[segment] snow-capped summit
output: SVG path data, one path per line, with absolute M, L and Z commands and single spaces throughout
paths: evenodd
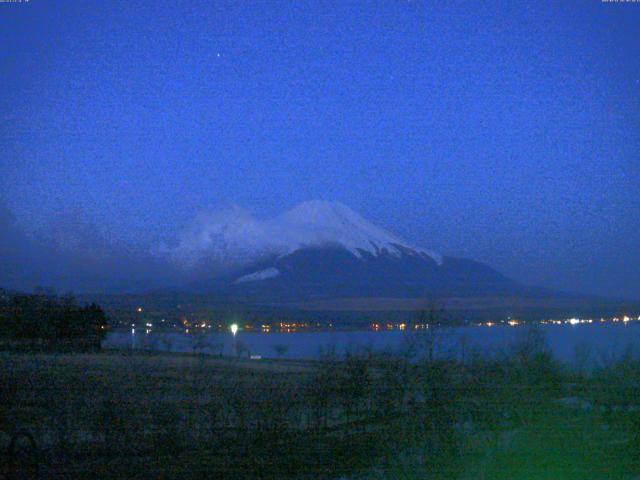
M 290 246 L 295 250 L 303 246 L 319 246 L 327 244 L 336 244 L 345 248 L 359 258 L 364 251 L 378 256 L 385 249 L 389 254 L 399 256 L 402 248 L 425 254 L 431 257 L 440 264 L 441 256 L 437 253 L 414 246 L 385 230 L 374 225 L 352 210 L 341 203 L 317 200 L 302 203 L 285 213 L 280 218 L 281 223 L 287 226 L 289 232 L 296 233 L 297 238 L 291 238 Z
M 443 261 L 441 255 L 426 249 L 416 247 L 368 221 L 352 210 L 339 202 L 314 200 L 305 202 L 274 218 L 263 220 L 257 219 L 243 209 L 236 207 L 213 214 L 200 215 L 190 229 L 184 234 L 175 248 L 165 250 L 178 264 L 186 268 L 192 268 L 204 263 L 225 266 L 238 266 L 251 263 L 269 256 L 284 256 L 308 247 L 336 246 L 344 248 L 359 259 L 366 253 L 376 256 L 384 254 L 400 257 L 404 252 L 428 256 L 439 264 Z

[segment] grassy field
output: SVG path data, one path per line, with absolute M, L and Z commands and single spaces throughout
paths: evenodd
M 640 475 L 640 364 L 632 359 L 586 374 L 563 372 L 545 352 L 520 348 L 509 357 L 490 360 L 475 359 L 466 363 L 410 362 L 403 358 L 380 355 L 318 362 L 252 361 L 185 355 L 104 352 L 93 354 L 0 354 L 0 445 L 4 451 L 14 433 L 25 428 L 37 443 L 37 453 L 20 447 L 15 455 L 2 457 L 2 472 L 19 477 L 32 473 L 35 478 L 352 478 L 571 479 L 632 479 Z

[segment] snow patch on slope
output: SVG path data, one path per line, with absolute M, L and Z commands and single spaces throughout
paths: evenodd
M 341 203 L 315 200 L 303 203 L 275 218 L 264 220 L 257 219 L 243 209 L 236 207 L 213 214 L 200 215 L 192 227 L 184 234 L 175 248 L 164 250 L 176 263 L 188 269 L 204 263 L 235 266 L 252 262 L 269 255 L 284 256 L 303 248 L 330 245 L 342 246 L 358 258 L 365 252 L 377 256 L 385 252 L 390 255 L 401 257 L 404 249 L 428 256 L 440 264 L 443 258 L 435 252 L 414 246 L 385 230 L 374 225 Z
M 266 269 L 251 273 L 243 276 L 237 279 L 234 283 L 238 283 L 263 280 L 276 277 L 281 273 L 277 268 L 272 267 Z

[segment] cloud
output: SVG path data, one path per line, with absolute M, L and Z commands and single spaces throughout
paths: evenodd
M 192 223 L 180 236 L 176 245 L 170 246 L 163 244 L 158 250 L 159 255 L 167 258 L 183 271 L 192 271 L 200 269 L 205 265 L 215 269 L 225 268 L 241 262 L 247 254 L 260 248 L 266 236 L 270 236 L 265 223 L 255 218 L 247 210 L 234 205 L 217 211 L 198 214 Z
M 79 293 L 116 293 L 142 291 L 169 286 L 179 283 L 179 278 L 172 265 L 143 248 L 119 243 L 116 239 L 109 238 L 94 225 L 80 220 L 78 216 L 69 214 L 52 219 L 51 226 L 32 235 L 27 235 L 19 226 L 14 216 L 4 205 L 0 206 L 0 287 L 29 291 L 39 286 L 52 287 L 59 291 L 72 290 Z

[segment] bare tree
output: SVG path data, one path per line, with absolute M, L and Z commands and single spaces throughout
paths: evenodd
M 204 354 L 205 349 L 209 348 L 209 339 L 205 332 L 198 332 L 193 334 L 192 341 L 192 349 L 194 353 Z
M 162 345 L 165 352 L 171 352 L 173 346 L 173 342 L 170 336 L 171 335 L 167 333 L 163 333 L 160 338 L 160 341 Z
M 289 347 L 289 345 L 283 344 L 278 344 L 273 347 L 275 352 L 278 357 L 278 358 L 282 358 L 288 351 Z
M 451 322 L 443 306 L 437 300 L 429 299 L 424 302 L 422 307 L 417 310 L 416 319 L 414 324 L 409 324 L 406 339 L 406 343 L 411 356 L 425 357 L 428 362 L 433 362 L 441 342 L 442 327 L 449 325 Z
M 243 356 L 248 356 L 249 352 L 248 348 L 246 344 L 240 340 L 236 339 L 235 342 L 235 346 L 234 344 L 236 356 L 239 358 Z

